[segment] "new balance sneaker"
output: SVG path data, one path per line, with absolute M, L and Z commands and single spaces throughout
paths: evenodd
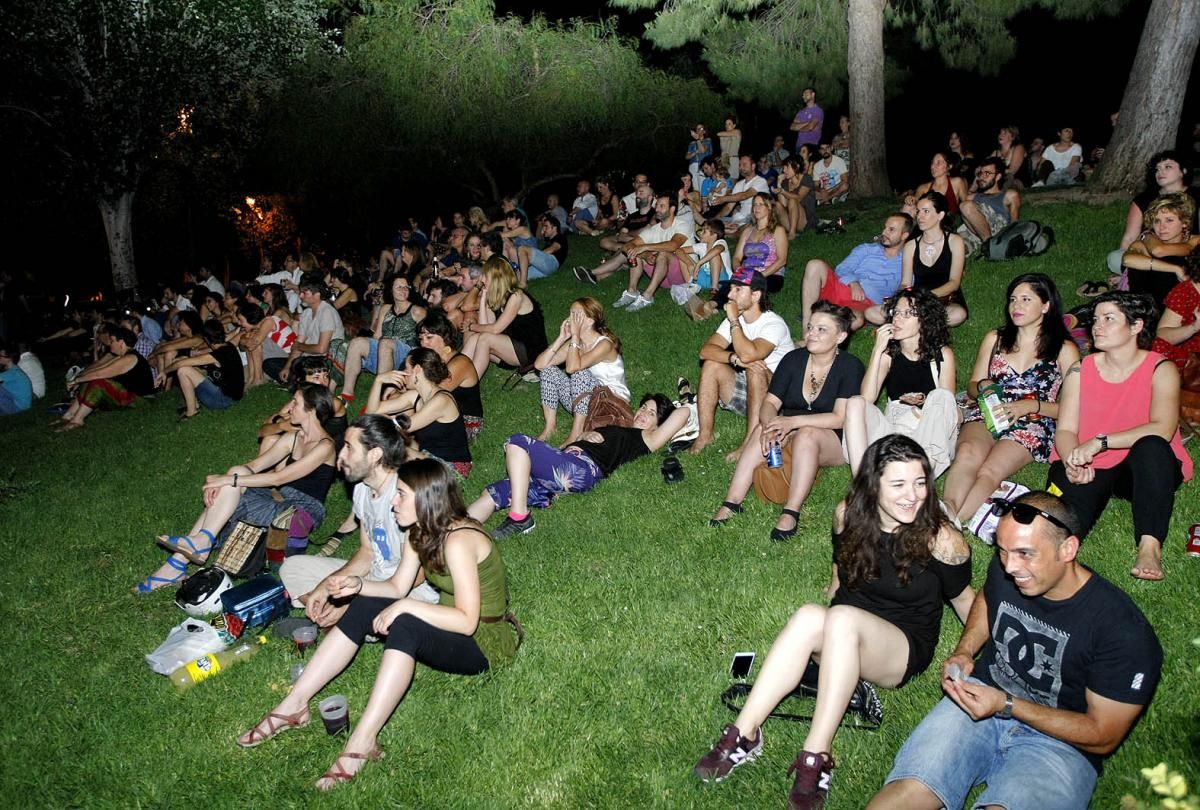
M 501 540 L 514 535 L 521 534 L 525 534 L 533 530 L 536 525 L 532 514 L 528 514 L 525 518 L 519 521 L 515 520 L 510 516 L 506 516 L 502 522 L 492 533 L 493 540 Z
M 679 401 L 685 403 L 694 403 L 696 399 L 695 394 L 688 379 L 680 376 L 677 380 L 677 388 Z
M 647 298 L 644 296 L 639 294 L 633 302 L 628 305 L 627 310 L 629 312 L 634 312 L 642 310 L 654 304 L 654 298 Z
M 795 771 L 795 781 L 789 793 L 789 810 L 819 810 L 823 807 L 830 787 L 832 772 L 835 766 L 832 757 L 827 753 L 815 753 L 802 750 L 788 770 L 789 775 Z
M 626 290 L 622 292 L 622 295 L 611 305 L 615 308 L 623 308 L 631 305 L 641 297 L 639 294 Z
M 713 748 L 698 761 L 694 768 L 695 774 L 704 782 L 723 781 L 733 769 L 746 762 L 754 761 L 763 749 L 763 731 L 759 729 L 756 740 L 748 740 L 741 736 L 738 728 L 730 723 L 724 729 L 721 737 Z
M 578 281 L 594 285 L 598 283 L 596 276 L 587 268 L 583 266 L 577 266 L 573 268 L 573 270 L 575 276 Z

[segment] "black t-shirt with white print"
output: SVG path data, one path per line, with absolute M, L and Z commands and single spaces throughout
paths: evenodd
M 1060 601 L 1023 596 L 1003 569 L 997 553 L 991 561 L 983 591 L 987 602 L 990 636 L 972 673 L 978 680 L 1040 705 L 1083 713 L 1087 711 L 1086 690 L 1118 703 L 1148 705 L 1159 680 L 1163 654 L 1157 636 L 1142 612 L 1125 592 L 1095 573 L 1075 595 Z M 1099 773 L 1104 757 L 1082 751 Z

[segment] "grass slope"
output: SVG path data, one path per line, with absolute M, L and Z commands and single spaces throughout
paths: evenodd
M 253 661 L 179 697 L 141 661 L 182 617 L 168 592 L 134 598 L 128 588 L 160 563 L 153 535 L 187 529 L 199 508 L 202 476 L 253 456 L 253 429 L 284 395 L 263 387 L 230 412 L 176 422 L 174 394 L 136 412 L 96 415 L 84 431 L 54 436 L 40 411 L 3 420 L 0 447 L 0 602 L 7 610 L 0 639 L 0 738 L 5 746 L 0 785 L 13 803 L 52 806 L 158 806 L 199 799 L 206 805 L 502 807 L 779 807 L 791 783 L 784 773 L 805 735 L 804 725 L 772 720 L 764 758 L 721 786 L 703 787 L 689 771 L 731 717 L 718 700 L 732 652 L 754 648 L 762 656 L 791 612 L 805 601 L 820 601 L 829 575 L 829 515 L 849 482 L 846 468 L 824 472 L 803 510 L 801 534 L 789 545 L 768 542 L 775 511 L 749 498 L 747 512 L 720 531 L 705 526 L 732 473 L 721 457 L 740 439 L 744 423 L 722 412 L 717 444 L 699 459 L 685 457 L 686 482 L 668 488 L 653 458 L 621 470 L 590 496 L 566 499 L 537 516 L 538 530 L 503 545 L 516 609 L 529 635 L 513 667 L 478 679 L 455 678 L 424 670 L 380 739 L 389 755 L 353 785 L 319 797 L 309 787 L 339 752 L 339 744 L 314 727 L 247 752 L 232 741 L 279 699 L 292 660 L 284 643 L 275 640 Z M 1196 783 L 1199 694 L 1195 681 L 1200 564 L 1183 553 L 1183 533 L 1196 516 L 1197 485 L 1181 489 L 1164 559 L 1168 580 L 1154 585 L 1130 579 L 1129 505 L 1116 502 L 1084 547 L 1083 560 L 1130 592 L 1155 625 L 1167 654 L 1157 699 L 1128 742 L 1111 760 L 1096 792 L 1095 807 L 1114 807 L 1124 792 L 1143 794 L 1138 768 L 1166 760 Z M 1028 214 L 1055 226 L 1060 243 L 1044 257 L 1005 264 L 971 263 L 965 286 L 974 317 L 953 335 L 963 385 L 981 337 L 1001 316 L 1005 284 L 1018 272 L 1042 270 L 1059 280 L 1069 307 L 1082 280 L 1103 277 L 1103 259 L 1124 221 L 1124 205 L 1038 204 L 1031 198 Z M 835 741 L 836 773 L 830 808 L 859 808 L 880 785 L 902 740 L 941 694 L 932 670 L 902 690 L 883 693 L 887 719 L 879 732 L 843 730 Z M 651 310 L 611 316 L 623 340 L 632 391 L 673 390 L 676 376 L 697 377 L 696 351 L 716 324 L 694 325 L 662 294 Z M 509 433 L 541 430 L 536 385 L 501 392 L 502 375 L 493 370 L 484 381 L 487 419 L 467 497 L 503 473 L 502 443 Z M 863 208 L 844 236 L 805 235 L 792 245 L 792 281 L 775 306 L 795 325 L 802 263 L 813 256 L 835 261 L 876 232 L 886 208 Z M 619 295 L 619 279 L 585 290 L 566 272 L 534 287 L 553 329 L 577 294 L 596 293 L 606 305 Z M 329 690 L 348 694 L 354 715 L 365 705 L 381 650 L 374 644 Z M 594 240 L 572 242 L 572 264 L 599 258 Z M 339 487 L 331 497 L 328 532 L 349 507 Z M 958 624 L 947 610 L 939 658 L 958 637 Z M 1045 467 L 1033 464 L 1017 477 L 1035 488 L 1044 481 Z M 991 551 L 975 543 L 977 586 Z M 859 334 L 851 349 L 866 359 L 871 336 Z

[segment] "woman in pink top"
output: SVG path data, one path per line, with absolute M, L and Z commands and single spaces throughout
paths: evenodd
M 1092 528 L 1113 494 L 1131 500 L 1137 558 L 1131 574 L 1138 579 L 1161 580 L 1164 576 L 1161 563 L 1162 547 L 1172 513 L 1175 491 L 1183 481 L 1192 479 L 1193 462 L 1183 448 L 1178 425 L 1180 378 L 1175 364 L 1150 349 L 1158 314 L 1150 296 L 1114 291 L 1098 297 L 1095 306 L 1093 336 L 1096 352 L 1071 367 L 1060 392 L 1058 426 L 1049 479 L 1051 492 L 1057 488 L 1078 517 L 1081 538 Z

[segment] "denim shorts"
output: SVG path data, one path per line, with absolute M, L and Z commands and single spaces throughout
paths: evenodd
M 363 361 L 362 370 L 372 373 L 378 373 L 379 340 L 372 338 L 369 341 L 369 350 Z M 400 340 L 392 340 L 394 347 L 394 368 L 384 370 L 399 370 L 403 368 L 406 357 L 411 352 L 412 347 Z
M 1098 773 L 1081 752 L 1066 743 L 1046 735 L 1017 720 L 992 717 L 975 722 L 955 703 L 945 696 L 914 730 L 898 753 L 886 783 L 907 779 L 916 780 L 933 792 L 947 809 L 962 808 L 973 787 L 986 782 L 986 789 L 976 798 L 973 809 L 993 805 L 1012 810 L 1087 810 Z
M 214 383 L 210 379 L 205 379 L 198 384 L 195 390 L 196 398 L 203 407 L 213 410 L 221 410 L 231 407 L 235 401 L 227 395 Z

